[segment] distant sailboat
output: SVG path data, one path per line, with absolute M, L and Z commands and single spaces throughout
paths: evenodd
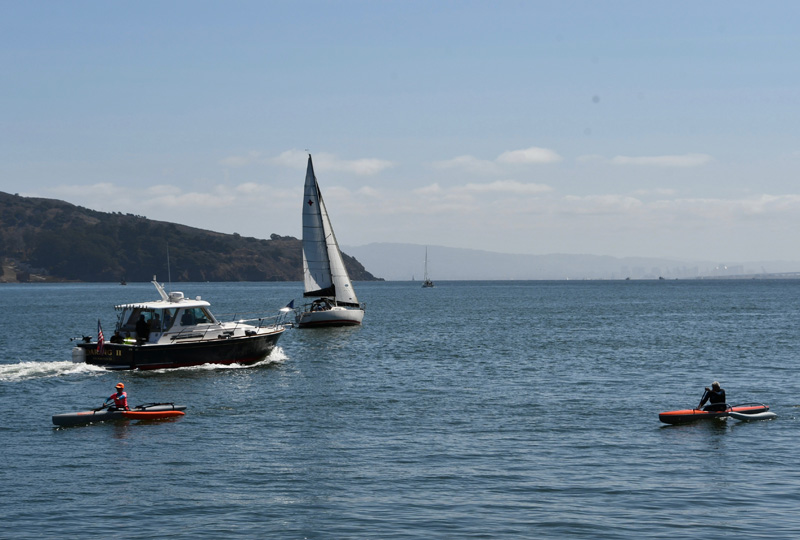
M 361 324 L 364 314 L 364 305 L 359 303 L 347 272 L 314 172 L 311 155 L 309 154 L 303 201 L 303 250 L 304 296 L 318 298 L 296 311 L 296 322 L 299 327 L 311 327 L 357 325 Z
M 427 264 L 428 260 L 428 256 L 427 247 L 426 248 L 425 255 L 425 259 L 424 280 L 422 286 L 424 288 L 430 288 L 434 287 L 434 283 L 433 282 L 428 276 Z

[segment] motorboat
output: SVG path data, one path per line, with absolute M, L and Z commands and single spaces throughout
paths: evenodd
M 187 367 L 205 364 L 252 364 L 262 361 L 272 352 L 286 327 L 275 322 L 275 317 L 221 322 L 210 312 L 210 303 L 198 297 L 188 300 L 181 291 L 167 293 L 154 277 L 153 282 L 160 296 L 160 300 L 114 306 L 119 314 L 113 338 L 106 340 L 98 320 L 98 340 L 85 337 L 72 350 L 72 360 L 113 370 L 148 370 Z

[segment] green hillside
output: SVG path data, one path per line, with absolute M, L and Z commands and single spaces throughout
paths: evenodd
M 168 256 L 172 281 L 302 281 L 302 244 L 297 238 L 272 235 L 269 240 L 225 234 L 154 220 L 130 214 L 97 212 L 58 200 L 22 197 L 0 192 L 0 258 L 3 268 L 0 282 L 33 281 L 80 281 L 84 282 L 149 281 L 153 275 L 166 276 Z M 377 280 L 354 258 L 343 255 L 352 280 Z

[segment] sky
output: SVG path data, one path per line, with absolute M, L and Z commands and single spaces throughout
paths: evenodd
M 800 31 L 800 3 L 785 1 L 392 1 L 19 1 L 0 0 L 0 191 L 63 200 L 95 210 L 130 213 L 226 233 L 266 238 L 273 234 L 300 237 L 303 181 L 309 151 L 340 244 L 356 246 L 377 242 L 398 242 L 527 254 L 582 254 L 735 261 L 800 259 Z

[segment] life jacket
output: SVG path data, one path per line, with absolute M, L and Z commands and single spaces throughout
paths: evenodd
M 114 400 L 114 406 L 118 409 L 128 409 L 127 398 L 127 392 L 123 392 L 120 394 L 116 393 L 111 395 L 109 398 Z

